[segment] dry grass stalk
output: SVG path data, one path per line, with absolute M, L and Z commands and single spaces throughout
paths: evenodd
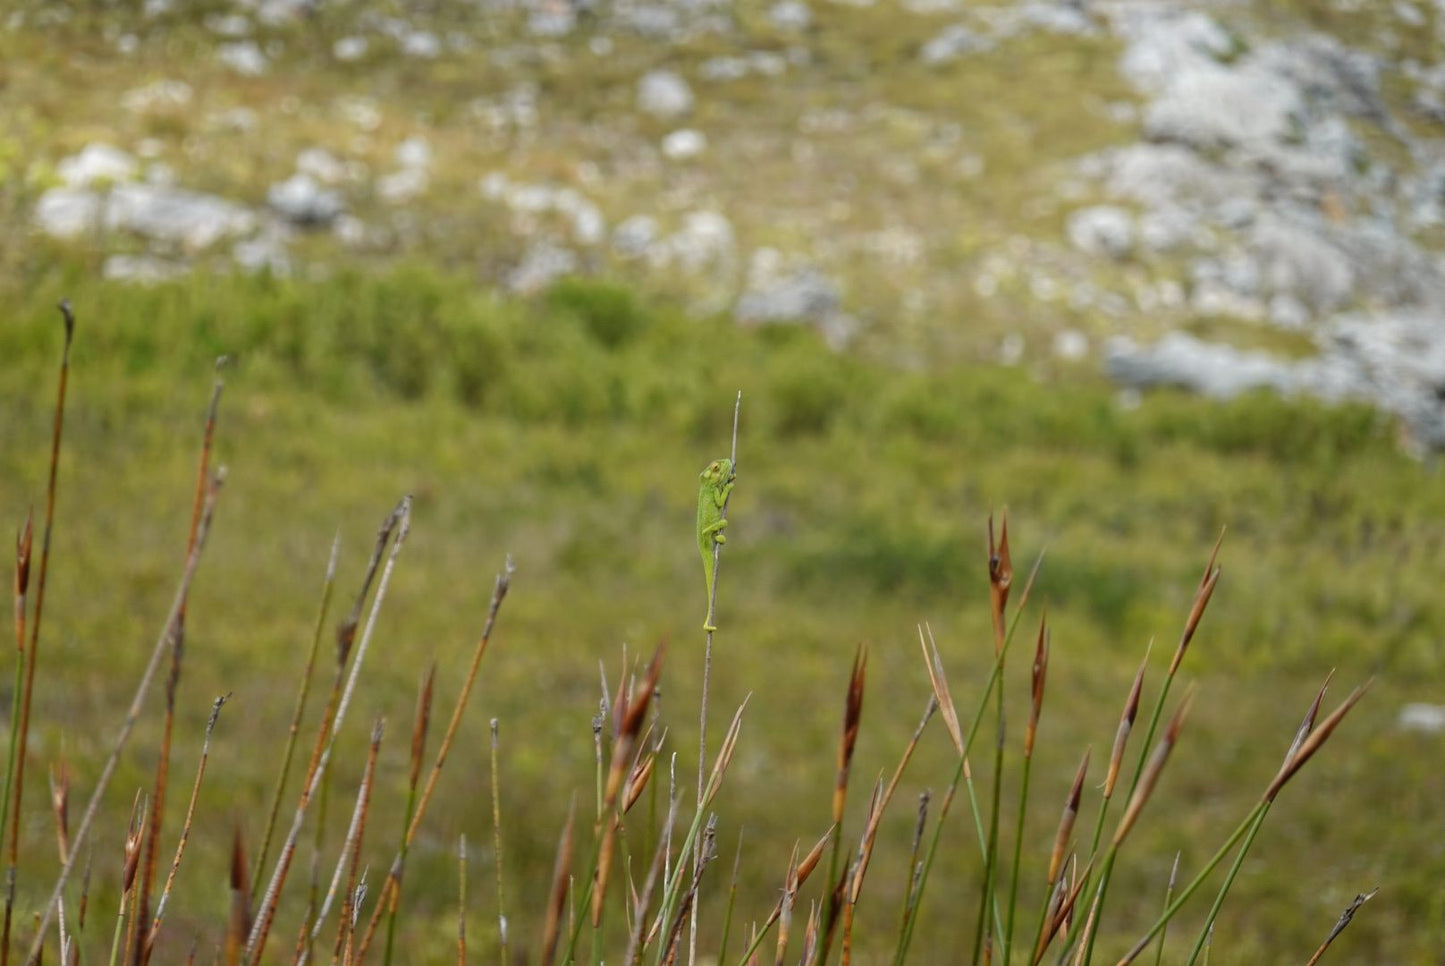
M 373 787 L 376 764 L 385 726 L 384 718 L 378 718 L 373 727 L 367 759 L 354 806 L 353 813 L 336 870 L 338 879 L 343 868 L 347 868 L 347 884 L 341 922 L 335 949 L 337 953 L 346 952 L 344 962 L 351 962 L 350 948 L 353 940 L 356 921 L 356 911 L 359 907 L 358 889 L 364 895 L 364 876 L 359 880 L 361 847 L 368 815 L 371 791 Z M 325 919 L 332 895 L 329 890 L 326 903 L 317 919 L 318 923 Z
M 1194 692 L 1192 686 L 1185 694 L 1144 770 L 1136 788 L 1128 803 L 1112 840 L 1112 848 L 1118 848 L 1127 836 L 1153 791 L 1171 752 L 1177 743 L 1180 731 L 1192 704 Z
M 323 582 L 322 594 L 316 618 L 311 646 L 302 671 L 295 708 L 289 725 L 286 745 L 272 797 L 261 848 L 256 865 L 264 869 L 277 821 L 287 779 L 299 736 L 301 724 L 314 675 L 316 661 L 333 589 L 340 548 L 340 536 L 338 532 L 333 541 Z M 342 676 L 340 667 L 336 676 L 336 686 L 323 718 L 323 723 L 313 756 L 313 761 L 318 758 L 329 717 L 339 693 Z M 382 553 L 378 550 L 374 555 L 369 573 L 373 573 Z M 355 623 L 351 623 L 348 635 L 354 634 Z M 369 578 L 363 593 L 369 585 Z
M 490 722 L 490 758 L 494 859 L 499 945 L 499 961 L 502 966 L 508 966 L 508 922 L 505 910 L 502 865 L 502 840 L 500 806 L 499 765 L 499 720 L 493 717 Z
M 1341 915 L 1326 938 L 1307 962 L 1305 966 L 1315 966 L 1332 943 L 1350 923 L 1358 910 L 1379 892 L 1377 887 L 1368 893 L 1358 894 Z
M 798 865 L 797 861 L 798 845 L 795 841 L 789 860 L 788 871 L 779 905 L 777 948 L 775 958 L 775 966 L 782 966 L 789 940 L 793 906 L 799 886 Z
M 178 843 L 157 907 L 156 913 L 145 939 L 144 959 L 149 960 L 159 930 L 163 922 L 166 907 L 190 836 L 196 804 L 207 764 L 211 739 L 221 708 L 230 697 L 229 693 L 215 698 L 204 734 L 203 743 L 197 772 Z
M 575 799 L 569 806 L 568 814 L 559 840 L 546 912 L 540 960 L 541 966 L 550 966 L 554 961 L 562 924 L 562 917 L 567 897 L 569 884 L 575 810 Z
M 1134 678 L 1120 717 L 1103 787 L 1103 798 L 1106 802 L 1111 799 L 1120 771 L 1123 757 L 1132 728 L 1136 719 L 1141 697 L 1143 680 L 1147 669 L 1153 641 L 1146 646 L 1146 651 Z
M 514 569 L 510 555 L 505 562 L 503 570 L 496 578 L 493 593 L 482 633 L 475 647 L 471 662 L 435 759 L 403 841 L 409 848 L 424 817 L 460 725 L 462 716 L 478 674 L 480 664 L 487 650 L 501 605 L 507 594 Z M 385 883 L 356 954 L 358 959 L 364 959 L 383 910 L 388 907 L 395 889 L 389 876 Z
M 647 928 L 652 895 L 667 858 L 667 841 L 678 810 L 679 800 L 674 796 L 670 804 L 667 819 L 659 839 L 642 891 L 634 903 L 634 915 L 629 931 L 629 939 L 626 953 L 622 961 L 627 966 L 635 966 L 640 962 L 644 945 L 644 933 Z
M 1224 535 L 1222 529 L 1213 548 L 1202 577 L 1169 668 L 1168 677 L 1173 678 L 1194 636 L 1200 621 L 1213 593 L 1222 569 L 1216 563 Z
M 1009 547 L 1006 510 L 1002 516 L 999 540 L 995 542 L 993 519 L 991 515 L 988 522 L 988 544 L 989 548 L 988 567 L 990 586 L 990 608 L 993 621 L 995 648 L 996 656 L 1001 653 L 1007 630 L 1005 615 L 1013 575 Z
M 255 963 L 259 962 L 288 870 L 294 854 L 296 843 L 308 807 L 320 784 L 351 699 L 397 559 L 409 533 L 412 498 L 409 494 L 402 499 L 383 524 L 380 532 L 387 534 L 395 527 L 396 535 L 380 579 L 375 597 L 346 683 L 332 719 L 326 744 L 305 784 L 293 817 L 292 825 L 286 838 L 247 941 L 247 961 Z
M 0 966 L 8 966 L 12 915 L 18 850 L 19 814 L 22 800 L 31 704 L 53 529 L 57 478 L 71 350 L 75 321 L 69 301 L 64 299 L 58 305 L 64 324 L 64 342 L 60 366 L 50 452 L 45 521 L 41 544 L 41 554 L 28 652 L 21 643 L 17 677 L 17 684 L 23 668 L 24 682 L 12 731 L 9 762 L 7 769 L 4 802 L 0 807 L 0 836 L 5 834 L 5 818 L 9 818 L 9 839 L 7 885 L 3 926 L 0 930 Z M 30 548 L 30 524 L 28 515 L 23 540 L 23 555 L 17 547 L 17 558 L 24 557 L 17 569 L 17 588 L 23 575 L 28 584 Z M 17 593 L 17 634 L 24 635 L 24 594 Z
M 63 867 L 69 856 L 69 799 L 70 781 L 68 768 L 63 757 L 57 766 L 52 766 L 49 775 L 49 780 L 52 811 L 56 821 L 57 844 L 60 863 Z
M 226 936 L 224 963 L 228 966 L 237 966 L 244 952 L 246 938 L 251 928 L 250 896 L 251 892 L 250 878 L 241 828 L 238 823 L 234 833 L 230 867 L 230 892 L 231 896 L 230 915 Z
M 467 901 L 466 897 L 467 873 L 467 850 L 465 833 L 459 837 L 458 856 L 458 966 L 466 966 L 467 957 L 466 946 L 466 917 Z
M 1325 743 L 1338 725 L 1374 682 L 1372 678 L 1356 688 L 1330 715 L 1307 735 L 1298 745 L 1270 784 L 1263 798 L 1271 803 L 1288 782 Z
M 45 934 L 73 867 L 77 851 L 83 843 L 123 750 L 138 720 L 142 705 L 175 628 L 175 623 L 197 569 L 224 476 L 223 470 L 211 478 L 196 541 L 190 554 L 162 631 L 157 640 L 127 712 L 74 837 L 70 855 L 40 916 L 40 922 L 26 958 L 27 964 L 38 962 Z
M 621 816 L 615 809 L 625 778 L 634 771 L 630 764 L 646 719 L 646 714 L 660 676 L 666 645 L 666 640 L 659 643 L 642 681 L 627 701 L 618 700 L 617 733 L 615 738 L 603 796 L 603 813 L 599 821 L 600 844 L 591 898 L 591 923 L 594 929 L 599 928 Z

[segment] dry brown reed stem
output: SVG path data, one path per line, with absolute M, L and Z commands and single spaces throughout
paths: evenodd
M 805 930 L 802 950 L 798 961 L 803 964 L 812 963 L 818 951 L 821 905 L 810 901 L 810 910 Z
M 438 780 L 460 725 L 463 714 L 493 632 L 500 607 L 509 589 L 514 567 L 509 555 L 502 571 L 496 578 L 487 617 L 451 717 L 414 813 L 403 840 L 404 847 L 409 847 L 425 815 Z M 381 892 L 356 953 L 357 959 L 364 959 L 384 909 L 388 906 L 396 889 L 395 881 L 389 876 L 383 884 Z
M 458 966 L 465 966 L 467 960 L 466 949 L 466 918 L 467 850 L 465 833 L 459 837 L 458 856 L 459 881 L 458 902 Z
M 250 904 L 250 879 L 240 822 L 235 827 L 230 867 L 230 892 L 231 896 L 230 913 L 226 936 L 224 964 L 228 966 L 237 966 L 244 952 L 244 944 L 251 927 Z
M 338 880 L 343 869 L 348 870 L 343 911 L 341 916 L 334 956 L 338 956 L 351 941 L 355 922 L 353 899 L 358 887 L 361 846 L 363 840 L 377 760 L 385 728 L 385 718 L 378 718 L 373 726 L 367 758 L 348 829 L 337 865 L 336 874 Z M 328 894 L 326 903 L 317 918 L 317 925 L 326 918 L 335 885 Z
M 52 812 L 55 817 L 59 860 L 63 867 L 69 855 L 69 824 L 68 820 L 70 783 L 68 768 L 63 757 L 58 767 L 52 766 L 49 776 Z
M 314 675 L 315 665 L 333 587 L 340 547 L 339 531 L 333 540 L 323 583 L 322 597 L 319 607 L 311 646 L 301 674 L 296 703 L 288 730 L 286 746 L 272 798 L 257 864 L 262 869 L 268 859 L 272 835 L 278 819 L 286 782 L 299 736 L 301 723 Z
M 1092 868 L 1093 858 L 1086 862 L 1083 868 L 1079 870 L 1077 856 L 1072 856 L 1070 863 L 1070 881 L 1067 890 L 1063 889 L 1064 882 L 1061 877 L 1058 884 L 1060 901 L 1050 914 L 1040 943 L 1032 960 L 1036 964 L 1040 962 L 1053 938 L 1061 931 L 1067 931 L 1070 927 L 1079 896 L 1087 883 L 1088 875 Z
M 1089 745 L 1084 753 L 1067 797 L 1051 851 L 1047 877 L 1047 881 L 1050 886 L 1057 882 L 1062 869 L 1068 843 L 1079 812 L 1082 790 L 1090 761 L 1092 749 Z
M 598 833 L 601 837 L 591 899 L 591 923 L 594 929 L 599 926 L 610 874 L 620 817 L 615 808 L 624 780 L 633 770 L 631 763 L 646 717 L 647 710 L 657 686 L 667 643 L 665 639 L 659 643 L 642 681 L 635 689 L 629 700 L 617 702 L 617 729 L 603 794 L 603 810 L 600 816 Z
M 777 948 L 775 958 L 775 966 L 783 965 L 789 939 L 793 906 L 799 887 L 798 865 L 797 861 L 798 845 L 795 841 L 790 858 L 783 892 L 779 905 L 778 931 Z
M 1264 795 L 1264 801 L 1272 802 L 1288 781 L 1297 773 L 1328 739 L 1338 725 L 1374 682 L 1372 677 L 1357 688 L 1322 722 L 1301 741 L 1271 782 Z
M 12 866 L 17 863 L 19 812 L 22 796 L 30 711 L 47 579 L 55 510 L 55 501 L 61 438 L 63 433 L 64 411 L 75 320 L 68 298 L 57 304 L 64 323 L 65 336 L 59 373 L 56 405 L 54 415 L 46 496 L 46 509 L 33 617 L 30 623 L 30 645 L 25 668 L 25 681 L 21 701 L 20 723 L 10 819 L 9 861 Z M 8 959 L 8 936 L 5 943 L 5 955 Z
M 1111 798 L 1120 772 L 1123 755 L 1137 715 L 1142 691 L 1142 686 L 1148 664 L 1153 642 L 1151 638 L 1134 678 L 1120 717 L 1103 787 L 1103 797 L 1106 801 Z
M 1007 631 L 1005 613 L 1013 576 L 1007 529 L 1007 511 L 1002 514 L 999 540 L 995 542 L 993 519 L 991 515 L 988 522 L 988 533 L 989 553 L 988 566 L 990 585 L 990 606 L 993 623 L 996 657 L 1001 651 Z
M 1343 912 L 1324 941 L 1316 950 L 1305 966 L 1316 966 L 1330 945 L 1350 923 L 1358 910 L 1379 892 L 1377 887 L 1368 893 L 1357 894 L 1350 904 Z
M 867 654 L 866 645 L 860 645 L 856 651 L 845 698 L 845 707 L 837 754 L 837 767 L 832 804 L 832 819 L 834 828 L 840 832 L 845 810 L 849 775 L 860 726 L 866 680 Z M 820 958 L 826 960 L 842 904 L 846 874 L 846 868 L 840 873 L 839 866 L 842 837 L 840 833 L 834 840 L 828 875 L 829 893 L 823 917 L 823 929 Z
M 1217 584 L 1221 571 L 1216 562 L 1225 532 L 1221 529 L 1207 564 L 1169 668 L 1168 677 L 1172 679 L 1179 667 Z
M 1192 705 L 1194 690 L 1192 686 L 1186 692 L 1170 721 L 1163 736 L 1152 754 L 1128 803 L 1112 840 L 1112 847 L 1116 848 L 1120 846 L 1132 828 L 1155 787 L 1170 754 L 1177 743 L 1180 731 Z
M 117 766 L 120 755 L 138 720 L 143 703 L 175 628 L 176 619 L 197 570 L 224 477 L 224 468 L 211 479 L 196 540 L 182 575 L 172 604 L 122 724 L 117 733 L 110 752 L 72 842 L 71 853 L 40 916 L 40 922 L 26 958 L 27 964 L 38 962 L 46 931 L 74 865 L 75 857 L 84 841 L 99 806 L 100 801 Z
M 629 929 L 629 941 L 622 963 L 626 966 L 636 966 L 640 963 L 645 944 L 643 938 L 646 932 L 652 895 L 667 858 L 667 845 L 680 803 L 675 795 L 670 802 L 666 822 L 660 833 L 652 862 L 641 893 L 634 903 L 634 917 Z
M 379 531 L 378 545 L 384 544 L 383 535 L 389 535 L 394 526 L 396 535 L 380 577 L 378 585 L 347 681 L 331 721 L 326 744 L 308 778 L 294 813 L 291 826 L 248 937 L 246 956 L 248 962 L 258 963 L 271 925 L 307 809 L 320 784 L 355 688 L 397 560 L 409 534 L 412 499 L 408 493 L 387 517 Z M 342 638 L 342 649 L 349 649 L 349 642 Z
M 567 897 L 570 872 L 575 812 L 575 798 L 569 805 L 567 817 L 560 837 L 555 860 L 545 919 L 540 960 L 541 966 L 551 966 L 554 960 L 562 925 L 562 917 Z
M 204 735 L 199 764 L 174 857 L 161 894 L 154 919 L 145 938 L 144 960 L 149 960 L 157 934 L 164 919 L 165 909 L 188 842 L 199 793 L 207 764 L 211 739 L 221 708 L 230 696 L 229 692 L 214 700 Z
M 137 903 L 138 914 L 135 922 L 139 924 L 129 960 L 141 966 L 148 961 L 145 924 L 150 916 L 150 898 L 155 879 L 160 837 L 164 819 L 175 711 L 175 698 L 181 671 L 186 629 L 186 601 L 182 600 L 172 644 L 170 672 L 167 680 L 164 718 L 152 797 L 151 819 L 143 846 L 145 854 Z M 188 533 L 187 555 L 194 544 L 204 499 L 206 480 L 209 474 L 217 414 L 224 385 L 218 374 L 227 360 L 223 355 L 216 363 L 217 375 L 206 414 L 201 451 L 198 466 L 192 516 Z
M 28 510 L 24 526 L 17 532 L 16 543 L 16 563 L 14 583 L 14 616 L 18 653 L 23 656 L 25 648 L 26 604 L 33 544 L 33 508 Z
M 939 652 L 931 632 L 928 628 L 928 641 L 924 640 L 924 626 L 920 625 L 918 629 L 920 644 L 935 701 L 957 753 L 962 756 L 964 752 L 963 737 L 955 705 L 951 695 Z

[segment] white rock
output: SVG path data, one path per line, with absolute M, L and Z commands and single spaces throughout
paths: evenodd
M 684 79 L 674 71 L 660 69 L 648 72 L 638 82 L 636 104 L 640 111 L 664 119 L 681 117 L 692 110 L 695 100 L 692 90 Z
M 64 239 L 75 239 L 96 229 L 101 220 L 101 198 L 95 193 L 89 190 L 66 188 L 53 188 L 44 192 L 36 203 L 32 218 L 37 228 L 43 233 L 52 237 Z
M 558 278 L 574 273 L 579 265 L 576 254 L 544 240 L 533 245 L 525 255 L 522 262 L 507 276 L 506 283 L 509 290 L 521 294 L 532 294 L 541 290 Z
M 440 55 L 441 45 L 436 35 L 426 31 L 416 31 L 406 35 L 401 43 L 401 50 L 405 55 L 424 59 L 433 59 Z
M 298 173 L 285 181 L 273 185 L 268 189 L 267 204 L 290 222 L 300 225 L 327 225 L 340 215 L 344 207 L 341 197 L 334 191 L 322 188 L 310 174 Z
M 122 182 L 134 179 L 138 172 L 137 163 L 131 155 L 111 145 L 97 142 L 87 145 L 77 154 L 62 160 L 57 166 L 57 172 L 62 182 L 69 188 L 79 188 L 102 182 Z
M 258 76 L 265 73 L 268 65 L 267 59 L 259 46 L 253 41 L 246 41 L 224 44 L 217 48 L 216 56 L 223 64 L 240 74 L 247 76 Z
M 658 239 L 658 226 L 655 219 L 646 215 L 633 215 L 618 225 L 612 236 L 612 246 L 619 255 L 628 258 L 643 257 Z
M 335 59 L 344 62 L 353 62 L 365 56 L 369 47 L 369 41 L 364 36 L 351 35 L 337 40 L 333 45 L 332 52 Z
M 143 284 L 152 284 L 180 277 L 187 273 L 186 265 L 149 255 L 116 254 L 107 257 L 102 267 L 102 276 L 108 280 L 128 281 Z
M 1123 258 L 1132 251 L 1134 244 L 1134 228 L 1133 217 L 1127 210 L 1114 206 L 1101 205 L 1079 210 L 1070 215 L 1067 225 L 1067 233 L 1072 245 L 1090 255 Z
M 432 150 L 429 143 L 425 138 L 418 136 L 413 136 L 401 142 L 396 149 L 394 155 L 395 160 L 401 167 L 406 168 L 426 169 L 430 166 L 432 159 Z
M 677 161 L 691 160 L 702 154 L 707 146 L 706 136 L 701 132 L 694 129 L 686 128 L 672 131 L 664 137 L 661 146 L 662 154 L 670 160 Z
M 1397 719 L 1398 726 L 1404 730 L 1419 731 L 1428 734 L 1437 734 L 1445 731 L 1445 706 L 1422 703 L 1409 703 L 1402 708 Z
M 767 11 L 769 20 L 775 28 L 785 31 L 804 31 L 812 25 L 812 10 L 801 0 L 780 0 Z
M 299 151 L 296 160 L 296 169 L 299 173 L 308 175 L 325 184 L 338 184 L 347 177 L 347 166 L 323 148 L 313 147 Z
M 162 79 L 129 91 L 122 96 L 121 103 L 127 109 L 137 113 L 143 113 L 158 109 L 186 107 L 192 99 L 192 87 L 180 80 Z
M 105 209 L 106 225 L 112 230 L 130 231 L 153 240 L 178 246 L 190 251 L 204 249 L 225 238 L 247 234 L 255 228 L 255 215 L 244 206 L 220 197 L 161 185 L 125 184 L 117 187 L 110 194 Z
M 1089 346 L 1087 337 L 1082 333 L 1073 329 L 1066 329 L 1060 331 L 1055 335 L 1052 348 L 1055 356 L 1066 361 L 1074 362 L 1084 359 L 1088 353 Z
M 376 190 L 381 199 L 390 204 L 399 204 L 410 200 L 425 192 L 429 185 L 429 176 L 423 168 L 409 167 L 379 178 L 376 183 Z

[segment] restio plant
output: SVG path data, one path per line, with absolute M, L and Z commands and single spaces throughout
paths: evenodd
M 467 935 L 469 848 L 465 837 L 456 842 L 457 961 L 716 963 L 940 960 L 1019 964 L 1159 961 L 1171 919 L 1190 901 L 1209 905 L 1187 946 L 1189 964 L 1207 956 L 1215 918 L 1277 797 L 1326 742 L 1366 691 L 1367 681 L 1321 718 L 1328 678 L 1303 705 L 1297 733 L 1282 736 L 1278 770 L 1212 857 L 1183 881 L 1170 880 L 1153 923 L 1126 949 L 1105 951 L 1100 939 L 1117 871 L 1130 861 L 1130 834 L 1173 760 L 1188 753 L 1188 722 L 1195 695 L 1181 674 L 1220 577 L 1215 543 L 1161 678 L 1147 651 L 1125 696 L 1108 754 L 1081 747 L 1077 771 L 1064 801 L 1031 800 L 1030 787 L 1051 655 L 1050 619 L 1031 597 L 1044 557 L 1017 578 L 1006 516 L 991 520 L 978 570 L 986 575 L 990 647 L 973 658 L 950 657 L 986 683 L 972 708 L 955 703 L 942 647 L 926 625 L 917 634 L 929 688 L 914 695 L 919 722 L 892 772 L 865 788 L 863 821 L 849 825 L 847 809 L 867 690 L 869 651 L 860 645 L 844 682 L 838 741 L 817 751 L 836 763 L 828 828 L 805 829 L 787 861 L 740 847 L 729 872 L 716 847 L 729 815 L 715 809 L 746 731 L 747 701 L 731 710 L 720 741 L 708 733 L 707 682 L 715 634 L 726 637 L 725 569 L 708 569 L 710 595 L 687 620 L 719 615 L 706 630 L 699 755 L 675 743 L 657 698 L 667 662 L 680 660 L 681 644 L 659 642 L 646 662 L 628 662 L 602 686 L 591 801 L 573 801 L 559 838 L 548 883 L 509 883 L 501 860 L 507 843 L 495 720 L 489 762 L 497 932 L 489 950 Z M 186 657 L 189 593 L 217 513 L 225 513 L 225 474 L 212 459 L 223 386 L 219 374 L 201 426 L 199 462 L 183 566 L 168 611 L 78 823 L 72 821 L 70 780 L 63 765 L 52 772 L 50 801 L 60 872 L 20 866 L 21 836 L 34 834 L 33 768 L 34 684 L 46 641 L 43 630 L 75 312 L 63 301 L 64 338 L 45 500 L 39 521 L 27 516 L 17 538 L 14 574 L 17 655 L 1 820 L 7 869 L 0 961 L 147 963 L 168 928 L 168 902 L 186 880 L 184 861 L 223 695 L 214 702 L 186 807 L 178 808 L 171 772 L 176 688 Z M 378 620 L 412 534 L 412 496 L 404 496 L 384 518 L 351 605 L 337 622 L 331 606 L 338 561 L 333 547 L 288 731 L 246 738 L 275 756 L 278 774 L 257 842 L 237 827 L 231 847 L 230 908 L 201 934 L 220 962 L 407 962 L 397 931 L 407 914 L 408 857 L 446 780 L 446 764 L 477 750 L 456 746 L 470 695 L 493 636 L 507 633 L 504 605 L 515 574 L 509 558 L 496 578 L 480 635 L 466 665 L 453 671 L 461 685 L 438 742 L 431 743 L 436 667 L 422 674 L 407 758 L 403 823 L 379 832 L 396 842 L 390 866 L 363 870 L 361 856 L 386 733 L 373 725 L 343 842 L 326 846 L 318 831 L 329 798 L 343 795 L 331 780 Z M 475 340 L 497 347 L 457 361 L 456 392 L 463 401 L 505 407 L 506 371 L 531 337 L 557 345 L 582 337 L 619 352 L 647 323 L 624 291 L 570 286 L 549 298 L 579 329 L 518 337 L 478 327 Z M 943 727 L 955 763 L 936 794 L 922 796 L 911 839 L 888 840 L 883 823 L 926 728 Z M 837 412 L 847 384 L 817 366 L 800 369 L 777 417 L 780 434 L 815 432 Z M 856 928 L 859 905 L 883 900 L 867 875 L 879 850 L 906 851 L 908 876 L 892 933 L 868 935 Z M 134 790 L 115 788 L 117 766 L 156 687 L 165 694 L 153 776 Z M 971 949 L 929 950 L 918 930 L 920 909 L 941 901 L 976 921 Z M 735 908 L 740 863 L 773 863 L 782 892 L 760 920 Z M 403 398 L 428 389 L 427 346 L 415 342 L 416 354 L 376 354 L 373 371 Z M 110 930 L 87 925 L 88 896 L 94 882 L 114 876 L 121 898 Z M 924 396 L 894 398 L 887 417 L 952 431 Z M 540 935 L 519 935 L 507 927 L 511 903 L 546 894 Z M 935 864 L 943 848 L 976 852 L 978 873 L 967 881 L 941 882 Z M 1020 637 L 1030 641 L 1028 695 L 1008 694 L 1003 673 Z M 103 797 L 134 795 L 127 828 L 96 825 Z M 18 906 L 19 876 L 54 882 L 38 911 Z M 1061 813 L 1052 838 L 1032 838 L 1025 829 L 1030 808 Z M 702 895 L 726 894 L 724 919 L 699 926 Z M 1316 962 L 1371 893 L 1350 904 L 1309 961 Z M 735 407 L 730 472 L 746 487 L 748 464 L 739 450 Z M 467 328 L 437 325 L 436 344 L 465 345 Z M 284 890 L 304 858 L 313 870 L 310 890 Z M 303 735 L 304 711 L 313 700 L 324 706 L 314 735 Z M 328 683 L 322 645 L 334 623 L 334 652 Z M 381 344 L 362 318 L 348 337 Z M 291 363 L 303 372 L 313 351 L 296 344 Z M 573 402 L 583 408 L 610 397 L 604 387 Z M 725 521 L 731 485 L 713 488 Z M 1142 701 L 1146 682 L 1158 690 L 1151 705 Z M 889 714 L 910 699 L 890 694 Z M 723 543 L 703 545 L 721 563 Z M 1227 445 L 1248 445 L 1243 427 Z

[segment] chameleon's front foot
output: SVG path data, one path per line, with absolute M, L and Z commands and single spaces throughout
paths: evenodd
M 703 628 L 705 632 L 715 632 L 718 630 L 717 626 L 713 623 L 705 621 Z

